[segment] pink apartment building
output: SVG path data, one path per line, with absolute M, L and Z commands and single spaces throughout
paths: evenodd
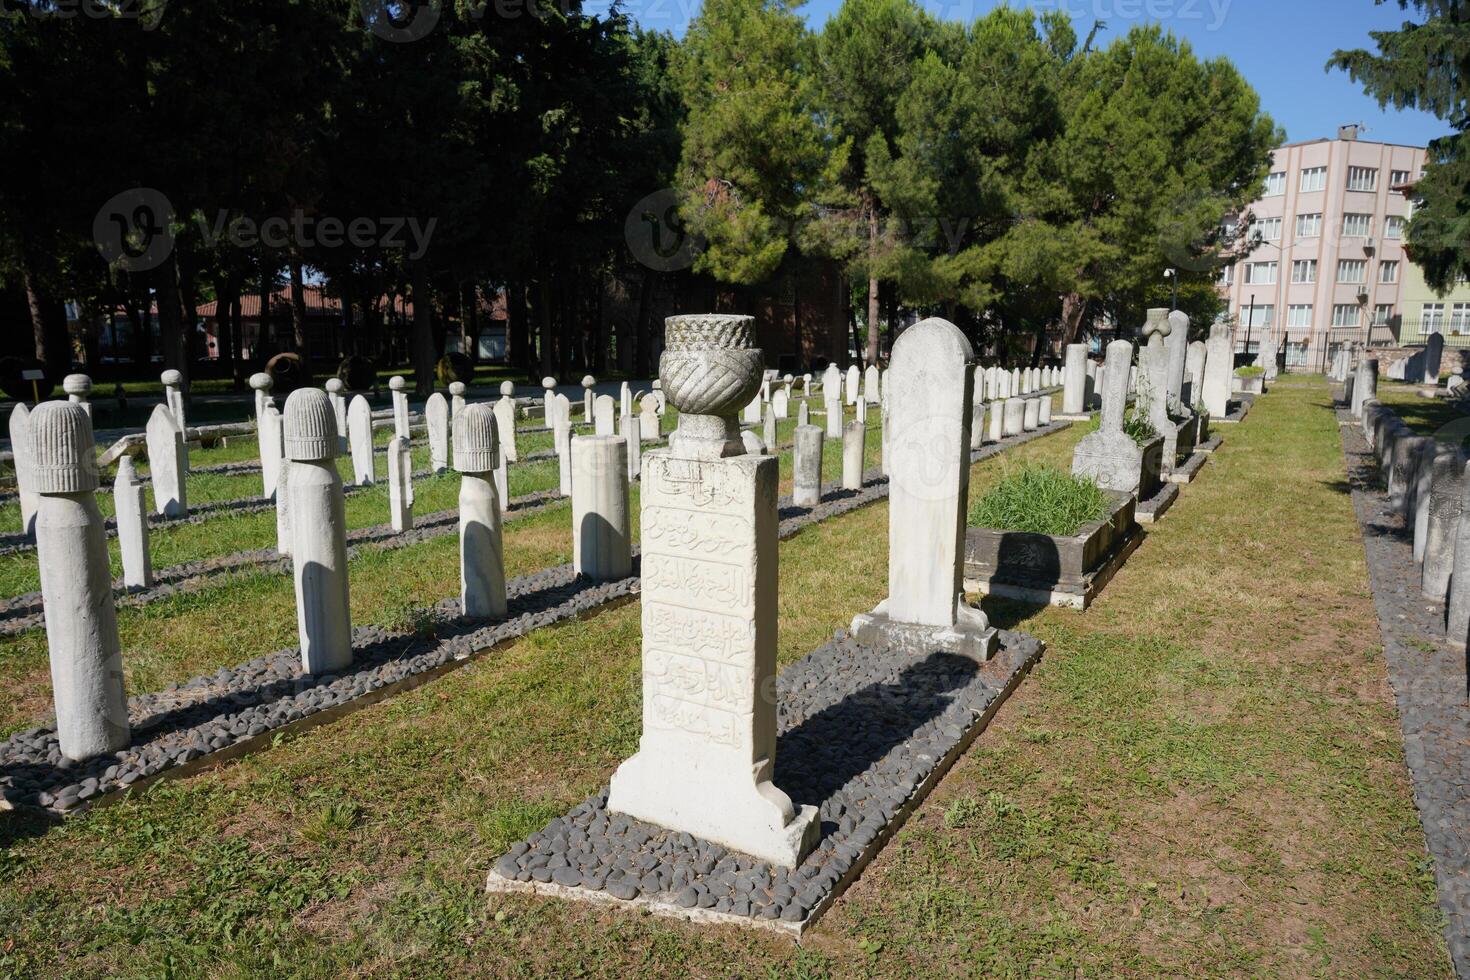
M 1222 271 L 1221 286 L 1237 325 L 1237 350 L 1255 350 L 1262 337 L 1269 334 L 1280 347 L 1284 337 L 1287 369 L 1320 371 L 1334 346 L 1385 334 L 1400 312 L 1408 261 L 1402 246 L 1410 205 L 1403 191 L 1418 178 L 1425 164 L 1425 148 L 1359 140 L 1357 126 L 1344 126 L 1336 138 L 1288 144 L 1276 149 L 1263 197 L 1251 206 L 1252 230 L 1263 240 L 1248 256 Z

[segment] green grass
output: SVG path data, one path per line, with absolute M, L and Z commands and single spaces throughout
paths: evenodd
M 969 526 L 1064 537 L 1073 535 L 1084 525 L 1100 519 L 1107 513 L 1110 498 L 1091 480 L 1075 477 L 1052 465 L 1028 465 L 1011 471 L 970 506 L 968 520 Z
M 55 828 L 0 816 L 0 973 L 24 976 L 550 976 L 669 977 L 1064 976 L 1451 976 L 1413 801 L 1333 416 L 1323 387 L 1280 387 L 1258 403 L 1087 613 L 985 602 L 996 623 L 1033 632 L 1048 643 L 1047 655 L 956 767 L 800 947 L 782 938 L 538 898 L 486 897 L 484 877 L 503 849 L 598 789 L 640 738 L 638 605 L 541 631 L 429 684 L 218 770 L 159 786 Z M 780 545 L 779 663 L 790 664 L 887 594 L 887 512 L 881 504 L 812 527 Z M 367 592 L 440 595 L 454 574 L 452 548 L 353 576 L 355 611 Z M 252 594 L 238 596 L 232 620 L 196 621 L 186 636 L 214 630 L 213 646 L 248 649 L 260 604 Z M 1019 460 L 1065 466 L 1081 426 L 1009 452 Z M 981 497 L 1005 469 L 996 459 L 973 468 L 972 498 Z M 564 524 L 548 530 L 547 547 L 566 548 Z M 530 554 L 519 528 L 507 553 Z

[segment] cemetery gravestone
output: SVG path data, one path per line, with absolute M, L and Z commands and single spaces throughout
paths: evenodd
M 148 537 L 149 532 L 145 486 L 137 481 L 134 462 L 131 456 L 120 457 L 114 488 L 114 504 L 124 585 L 128 588 L 147 588 L 153 586 L 153 578 Z
M 344 492 L 336 464 L 336 416 L 324 391 L 304 387 L 290 394 L 285 405 L 285 450 L 288 463 L 285 491 L 291 516 L 291 550 L 303 673 L 310 675 L 336 673 L 352 664 L 352 648 Z
M 468 405 L 455 428 L 455 461 L 461 475 L 459 502 L 459 533 L 461 568 L 461 610 L 466 617 L 497 618 L 506 615 L 507 606 L 501 510 L 504 503 L 495 477 L 501 465 L 497 436 L 498 420 L 489 404 Z
M 366 486 L 375 483 L 375 465 L 370 404 L 365 397 L 358 395 L 352 399 L 348 411 L 348 438 L 354 473 L 354 483 L 359 486 Z
M 425 415 L 429 446 L 431 471 L 436 474 L 446 472 L 449 464 L 449 404 L 441 393 L 435 391 L 427 400 L 425 407 Z
M 185 485 L 186 459 L 183 435 L 172 412 L 160 403 L 155 408 L 146 428 L 146 438 L 156 513 L 168 517 L 183 517 L 187 515 L 187 499 Z

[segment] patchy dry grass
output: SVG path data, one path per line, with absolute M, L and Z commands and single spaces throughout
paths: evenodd
M 1043 635 L 1050 652 L 995 724 L 805 944 L 539 900 L 484 897 L 483 876 L 502 849 L 598 787 L 639 738 L 638 607 L 626 606 L 591 620 L 543 630 L 466 669 L 216 772 L 166 785 L 58 828 L 0 824 L 12 839 L 0 854 L 0 968 L 19 975 L 476 974 L 503 976 L 785 976 L 1227 974 L 1448 975 L 1420 833 L 1412 807 L 1333 421 L 1323 388 L 1281 389 L 1259 402 L 1245 425 L 1225 428 L 1227 444 L 1087 614 L 991 605 L 993 616 Z M 876 506 L 808 529 L 781 546 L 781 660 L 790 663 L 886 592 L 886 507 Z M 1016 450 L 1018 460 L 1064 463 L 1080 429 Z M 997 461 L 976 467 L 974 489 L 981 493 L 1005 467 Z

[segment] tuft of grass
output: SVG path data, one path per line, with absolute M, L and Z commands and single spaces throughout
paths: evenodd
M 1247 365 L 1236 369 L 1234 373 L 1237 377 L 1246 378 L 1257 377 L 1264 374 L 1265 370 L 1262 366 L 1256 365 Z
M 1076 533 L 1079 528 L 1104 516 L 1108 507 L 1108 497 L 1093 481 L 1072 476 L 1053 466 L 1028 465 L 1007 475 L 973 505 L 969 514 L 970 526 L 1065 537 Z

